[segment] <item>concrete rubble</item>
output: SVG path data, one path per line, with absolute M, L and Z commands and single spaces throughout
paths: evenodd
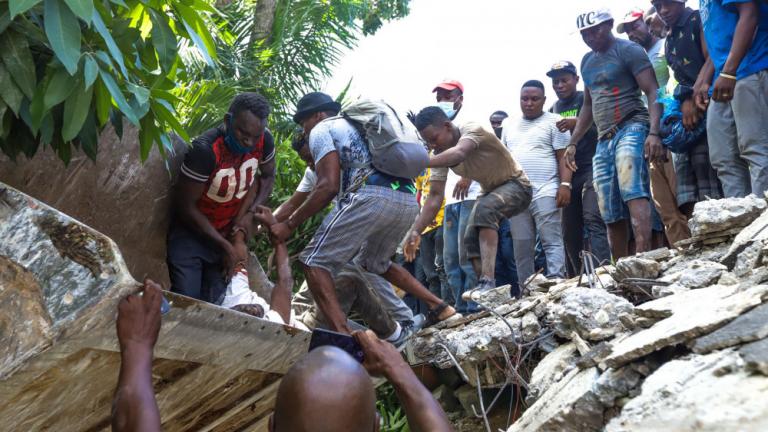
M 511 383 L 523 412 L 504 427 L 509 431 L 653 431 L 657 430 L 702 431 L 731 430 L 768 431 L 768 305 L 768 204 L 764 198 L 749 197 L 698 202 L 690 225 L 694 238 L 678 243 L 674 249 L 662 249 L 619 260 L 615 266 L 598 267 L 593 274 L 570 280 L 548 280 L 539 274 L 530 280 L 523 299 L 506 299 L 497 293 L 481 302 L 489 309 L 448 325 L 439 325 L 419 333 L 412 343 L 410 360 L 415 364 L 431 363 L 439 368 L 460 370 L 467 379 L 453 387 L 462 389 L 465 416 L 473 417 L 480 412 L 476 395 L 468 387 L 498 388 L 501 383 Z

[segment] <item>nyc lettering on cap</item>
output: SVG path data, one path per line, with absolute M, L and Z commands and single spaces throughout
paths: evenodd
M 580 14 L 577 18 L 576 22 L 578 31 L 582 31 L 598 25 L 602 23 L 613 19 L 610 11 L 606 8 L 601 8 L 596 10 Z

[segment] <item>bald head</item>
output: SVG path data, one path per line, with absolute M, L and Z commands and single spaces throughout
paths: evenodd
M 370 377 L 362 366 L 355 359 L 339 348 L 324 346 L 313 350 L 295 364 L 284 376 L 278 390 L 273 417 L 273 432 L 298 432 L 311 431 L 315 432 L 334 431 L 376 431 L 378 426 L 375 411 L 375 393 Z

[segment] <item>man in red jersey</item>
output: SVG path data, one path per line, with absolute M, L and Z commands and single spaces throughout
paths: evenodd
M 222 125 L 207 131 L 193 141 L 192 146 L 186 155 L 175 191 L 175 214 L 169 229 L 167 244 L 167 257 L 172 291 L 219 305 L 223 298 L 227 282 L 238 263 L 243 263 L 248 258 L 246 245 L 251 233 L 252 210 L 265 202 L 271 192 L 274 183 L 275 149 L 273 137 L 266 128 L 266 121 L 270 111 L 269 103 L 258 93 L 241 93 L 234 98 Z M 232 243 L 239 236 L 241 240 L 236 248 Z

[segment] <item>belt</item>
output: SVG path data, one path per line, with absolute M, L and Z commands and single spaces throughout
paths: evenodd
M 606 140 L 610 140 L 617 134 L 620 129 L 640 112 L 639 110 L 635 110 L 630 113 L 626 116 L 616 125 L 598 137 L 598 141 Z
M 416 189 L 412 180 L 393 176 L 379 172 L 375 172 L 367 177 L 365 184 L 367 185 L 385 187 L 390 188 L 395 191 L 413 194 L 414 196 L 416 193 Z

